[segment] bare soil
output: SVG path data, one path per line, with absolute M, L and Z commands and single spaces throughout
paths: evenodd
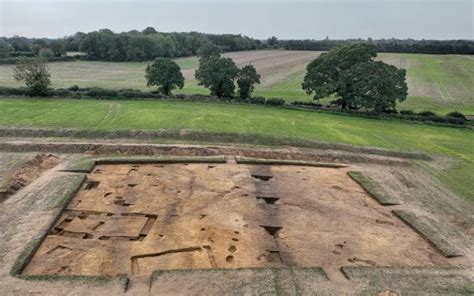
M 237 52 L 223 54 L 225 56 L 231 58 L 240 67 L 251 64 L 256 68 L 261 77 L 261 86 L 268 87 L 284 81 L 293 74 L 302 70 L 310 62 L 319 56 L 321 52 L 313 51 L 285 51 L 267 50 L 265 51 Z M 183 74 L 186 79 L 194 79 L 194 74 L 196 69 L 188 69 L 183 70 Z
M 41 175 L 45 171 L 50 169 L 57 165 L 59 161 L 58 157 L 52 154 L 38 154 L 31 159 L 25 162 L 20 166 L 16 169 L 4 176 L 3 182 L 0 186 L 0 202 L 1 202 L 30 183 Z
M 322 267 L 327 271 L 337 272 L 342 266 L 423 266 L 446 265 L 449 261 L 421 237 L 392 214 L 389 208 L 379 205 L 356 183 L 347 176 L 347 169 L 292 166 L 226 164 L 114 165 L 100 165 L 88 176 L 88 180 L 67 207 L 23 272 L 28 275 L 114 275 L 146 276 L 157 270 L 190 269 L 232 269 L 248 267 Z

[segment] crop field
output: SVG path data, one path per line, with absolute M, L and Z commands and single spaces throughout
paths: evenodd
M 299 139 L 309 139 L 394 149 L 413 150 L 453 157 L 457 163 L 444 168 L 424 167 L 466 198 L 473 199 L 472 185 L 474 181 L 474 134 L 471 130 L 361 118 L 320 113 L 241 105 L 191 103 L 181 102 L 146 101 L 115 101 L 32 99 L 0 99 L 0 126 L 71 128 L 105 130 L 121 129 L 130 130 L 184 129 L 211 132 L 243 133 L 254 135 L 266 135 Z
M 409 96 L 406 101 L 399 105 L 398 110 L 409 109 L 417 111 L 428 110 L 442 114 L 454 111 L 459 111 L 469 115 L 474 114 L 474 57 L 457 55 L 394 54 L 380 53 L 379 58 L 388 63 L 407 69 L 409 90 Z M 255 66 L 262 77 L 261 84 L 257 86 L 254 94 L 269 97 L 281 97 L 288 101 L 311 101 L 311 97 L 301 90 L 301 85 L 305 72 L 305 67 L 310 61 L 319 56 L 320 52 L 267 50 L 244 52 L 228 53 L 224 55 L 230 57 L 240 66 L 251 63 Z M 120 63 L 81 61 L 79 62 L 61 62 L 49 64 L 52 74 L 53 87 L 60 88 L 69 87 L 75 84 L 82 87 L 89 87 L 93 86 L 116 89 L 129 88 L 147 90 L 144 74 L 147 62 L 130 62 Z M 198 60 L 195 56 L 176 60 L 181 67 L 186 80 L 185 88 L 175 93 L 195 94 L 209 94 L 208 90 L 199 86 L 194 78 L 194 71 L 198 65 Z M 1 65 L 0 70 L 0 86 L 21 86 L 12 79 L 13 65 Z
M 456 110 L 470 114 L 474 113 L 474 56 L 450 55 L 399 54 L 380 54 L 381 60 L 394 65 L 398 67 L 407 69 L 409 92 L 409 97 L 405 102 L 401 104 L 400 108 L 419 110 L 430 109 L 441 113 L 445 113 Z

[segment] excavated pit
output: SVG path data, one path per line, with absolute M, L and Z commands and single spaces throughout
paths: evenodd
M 396 266 L 430 266 L 446 263 L 445 259 L 428 243 L 391 213 L 389 208 L 381 206 L 346 174 L 346 169 L 324 168 L 319 167 L 224 164 L 169 164 L 159 165 L 148 164 L 144 165 L 98 165 L 58 219 L 22 273 L 32 275 L 148 275 L 157 270 L 295 266 L 302 267 L 320 267 L 336 270 L 343 266 L 359 265 Z

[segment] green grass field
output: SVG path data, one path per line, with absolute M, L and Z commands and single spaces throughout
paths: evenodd
M 187 129 L 211 132 L 245 133 L 256 135 L 267 135 L 291 137 L 297 139 L 309 139 L 394 149 L 413 150 L 453 157 L 457 160 L 455 165 L 446 169 L 425 168 L 460 194 L 470 199 L 474 199 L 472 188 L 474 181 L 474 134 L 473 130 L 405 123 L 394 121 L 378 120 L 303 111 L 245 105 L 214 104 L 183 102 L 145 101 L 110 101 L 55 99 L 0 99 L 0 126 L 71 128 L 106 130 L 117 129 L 137 129 L 146 130 L 166 128 L 175 129 Z
M 385 62 L 393 64 L 398 67 L 407 69 L 409 92 L 409 98 L 401 104 L 399 109 L 426 110 L 432 110 L 441 113 L 447 113 L 451 111 L 456 110 L 469 114 L 474 114 L 474 57 L 463 55 L 436 55 L 414 54 L 380 54 L 380 58 Z
M 380 53 L 379 59 L 402 68 L 406 68 L 408 74 L 409 96 L 407 100 L 398 106 L 398 110 L 409 109 L 417 111 L 428 110 L 443 114 L 453 111 L 460 111 L 468 115 L 474 115 L 474 57 L 457 55 L 392 54 Z M 262 84 L 257 86 L 254 95 L 269 97 L 281 97 L 288 101 L 312 101 L 311 97 L 305 94 L 301 87 L 307 63 L 318 56 L 320 52 L 290 51 L 272 50 L 274 51 L 256 51 L 233 53 L 226 54 L 234 59 L 238 65 L 254 64 L 262 77 Z M 117 89 L 128 88 L 147 90 L 144 74 L 147 62 L 134 62 L 118 63 L 81 61 L 79 62 L 61 62 L 49 64 L 52 75 L 53 87 L 60 88 L 69 87 L 76 84 L 82 87 L 88 87 L 92 86 Z M 193 77 L 194 70 L 198 65 L 198 59 L 195 57 L 176 59 L 186 78 L 185 89 L 175 92 L 189 94 L 209 94 L 208 90 L 197 85 L 197 81 Z M 22 85 L 13 80 L 13 65 L 0 65 L 0 86 L 18 86 Z

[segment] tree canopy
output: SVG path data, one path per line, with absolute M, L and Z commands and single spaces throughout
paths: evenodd
M 319 99 L 331 96 L 336 96 L 335 103 L 339 105 L 344 109 L 358 109 L 362 107 L 372 110 L 380 111 L 384 111 L 395 107 L 396 101 L 403 101 L 407 95 L 407 86 L 405 80 L 406 72 L 381 62 L 374 62 L 373 60 L 377 55 L 374 45 L 361 43 L 350 45 L 337 47 L 322 55 L 307 65 L 307 71 L 302 86 L 305 91 L 309 94 L 314 94 L 314 99 Z
M 2 39 L 0 39 L 0 58 L 4 58 L 9 57 L 13 49 L 12 46 Z
M 367 61 L 369 62 L 360 63 L 351 68 L 342 75 L 343 87 L 343 91 L 350 99 L 352 106 L 356 108 L 360 107 L 378 112 L 395 109 L 397 101 L 402 102 L 407 97 L 408 91 L 407 85 L 405 81 L 406 71 L 384 63 L 379 61 Z
M 72 35 L 57 39 L 41 38 L 28 38 L 19 36 L 7 37 L 0 37 L 5 42 L 11 47 L 11 57 L 38 55 L 40 48 L 48 48 L 52 50 L 55 57 L 62 56 L 68 51 L 84 51 L 87 59 L 109 61 L 137 61 L 152 60 L 157 57 L 182 57 L 196 55 L 201 47 L 209 43 L 218 47 L 220 52 L 251 50 L 269 48 L 277 48 L 291 50 L 306 50 L 327 51 L 342 45 L 349 45 L 366 42 L 374 46 L 378 52 L 411 53 L 442 54 L 474 54 L 474 40 L 424 40 L 402 39 L 358 39 L 336 40 L 327 38 L 323 40 L 281 40 L 274 36 L 262 41 L 241 35 L 225 34 L 208 34 L 193 32 L 179 33 L 175 32 L 171 33 L 159 32 L 152 27 L 148 27 L 141 31 L 133 30 L 126 32 L 116 33 L 108 29 L 102 29 L 88 33 L 78 32 Z M 56 40 L 63 44 L 55 44 Z
M 235 88 L 234 81 L 238 76 L 239 72 L 238 68 L 232 59 L 219 56 L 220 55 L 212 55 L 212 56 L 200 59 L 199 66 L 195 74 L 195 78 L 200 82 L 198 84 L 210 89 L 212 95 L 219 97 L 233 97 Z
M 402 39 L 379 39 L 377 40 L 369 38 L 368 40 L 359 39 L 337 40 L 326 39 L 322 40 L 278 40 L 274 46 L 275 47 L 291 50 L 304 50 L 327 51 L 338 46 L 347 45 L 366 42 L 372 44 L 378 52 L 405 53 L 445 54 L 474 54 L 474 40 L 424 40 Z
M 168 58 L 156 58 L 153 63 L 147 66 L 146 71 L 147 86 L 154 86 L 158 87 L 158 91 L 165 95 L 170 95 L 172 90 L 176 88 L 182 89 L 184 86 L 184 78 L 181 72 L 179 65 L 174 61 Z
M 230 51 L 253 50 L 261 47 L 261 41 L 244 36 L 225 34 L 221 35 L 205 34 L 195 32 L 187 33 L 164 33 L 158 32 L 149 26 L 141 32 L 135 31 L 120 33 L 115 33 L 109 30 L 104 29 L 86 34 L 82 39 L 80 43 L 80 50 L 87 53 L 87 58 L 94 60 L 117 61 L 141 61 L 152 60 L 158 57 L 167 57 L 172 58 L 190 56 L 198 54 L 200 49 L 208 49 L 212 46 L 214 51 Z
M 239 96 L 243 99 L 250 98 L 252 93 L 254 89 L 254 85 L 258 83 L 260 83 L 260 76 L 253 65 L 245 65 L 240 71 L 238 77 L 237 83 L 239 87 Z
M 197 55 L 201 58 L 207 58 L 215 55 L 219 56 L 221 51 L 220 50 L 218 46 L 214 44 L 209 42 L 204 42 L 206 43 L 202 44 L 197 53 Z
M 14 69 L 14 79 L 18 81 L 24 82 L 34 95 L 44 95 L 48 88 L 51 83 L 50 78 L 50 74 L 48 69 L 44 61 L 40 59 L 36 58 L 21 58 Z
M 152 34 L 154 34 L 158 33 L 155 28 L 151 27 L 148 27 L 146 28 L 141 32 L 146 35 Z

